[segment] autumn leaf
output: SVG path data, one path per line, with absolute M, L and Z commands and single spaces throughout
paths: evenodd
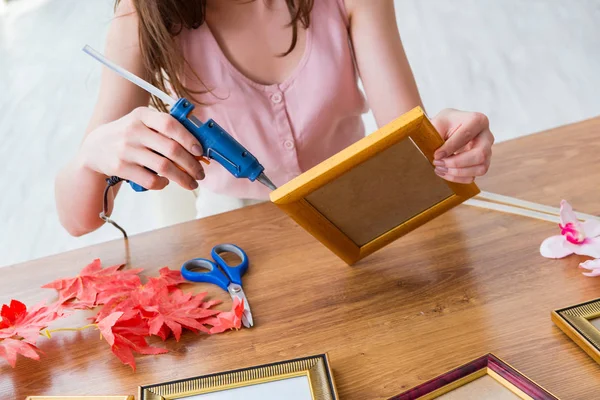
M 132 276 L 127 276 L 126 280 L 119 277 L 103 282 L 98 282 L 95 287 L 97 294 L 95 305 L 100 305 L 107 304 L 114 299 L 120 300 L 124 300 L 128 298 L 132 291 L 136 290 L 142 286 L 139 276 L 134 275 Z
M 102 304 L 97 301 L 98 292 L 104 292 L 108 290 L 107 284 L 112 284 L 114 292 L 114 287 L 122 288 L 142 284 L 137 275 L 143 269 L 120 271 L 122 265 L 116 265 L 102 269 L 100 260 L 96 259 L 82 270 L 79 275 L 73 278 L 69 278 L 59 279 L 41 287 L 50 288 L 57 290 L 59 297 L 59 302 L 66 303 L 65 306 L 71 308 L 91 308 L 97 305 Z M 101 301 L 108 301 L 109 297 L 105 296 Z M 74 300 L 68 304 L 69 300 Z
M 48 326 L 49 323 L 62 316 L 62 312 L 58 308 L 57 304 L 46 306 L 44 302 L 40 303 L 28 311 L 26 305 L 13 299 L 9 305 L 4 304 L 0 310 L 0 356 L 6 359 L 13 368 L 14 368 L 18 354 L 37 360 L 39 359 L 38 350 L 35 346 L 36 342 L 40 335 L 40 331 Z
M 9 305 L 3 304 L 0 310 L 0 329 L 4 329 L 14 325 L 16 321 L 22 318 L 26 313 L 26 308 L 25 304 L 13 299 Z
M 28 310 L 24 304 L 16 300 L 12 300 L 10 305 L 3 305 L 0 311 L 1 320 L 0 321 L 0 339 L 14 338 L 19 339 L 23 339 L 34 346 L 41 330 L 46 328 L 51 322 L 62 316 L 62 311 L 60 311 L 57 303 L 47 306 L 42 302 Z
M 159 271 L 160 276 L 156 278 L 152 277 L 149 278 L 149 282 L 154 282 L 160 284 L 158 285 L 164 284 L 170 289 L 176 288 L 179 284 L 187 282 L 181 274 L 180 270 L 172 270 L 167 267 L 163 267 Z
M 0 356 L 6 359 L 10 365 L 14 368 L 16 364 L 17 355 L 20 354 L 24 356 L 35 360 L 39 360 L 39 356 L 38 352 L 41 351 L 31 344 L 24 341 L 10 338 L 5 338 L 7 339 L 0 340 Z
M 112 351 L 123 363 L 129 365 L 135 372 L 135 360 L 133 352 L 141 354 L 159 354 L 166 353 L 167 349 L 148 346 L 145 337 L 149 335 L 148 326 L 146 322 L 141 316 L 138 310 L 131 310 L 126 312 L 116 312 L 109 315 L 97 324 L 103 336 L 110 346 Z
M 232 329 L 240 329 L 242 323 L 241 319 L 244 309 L 244 302 L 237 297 L 233 299 L 232 311 L 226 312 L 221 312 L 215 316 L 201 321 L 203 324 L 212 326 L 209 331 L 210 334 L 217 334 Z
M 137 290 L 131 293 L 131 297 L 134 303 L 142 307 L 150 307 L 155 305 L 158 303 L 158 299 L 167 297 L 169 294 L 169 288 L 164 281 L 158 280 L 151 280 Z
M 172 292 L 155 297 L 155 304 L 144 306 L 144 311 L 151 315 L 148 319 L 149 329 L 150 334 L 156 335 L 166 326 L 172 331 L 177 342 L 179 340 L 182 332 L 182 328 L 186 328 L 195 332 L 199 330 L 209 332 L 198 320 L 207 318 L 216 315 L 219 311 L 201 307 L 202 301 L 207 293 L 196 294 L 195 296 L 177 289 Z
M 136 308 L 140 309 L 156 307 L 158 303 L 157 299 L 168 297 L 170 288 L 169 279 L 154 278 L 150 278 L 148 282 L 144 285 L 138 285 L 134 287 L 122 287 L 123 292 L 119 296 L 117 293 L 119 289 L 115 288 L 112 295 L 101 293 L 97 296 L 108 299 L 95 318 L 96 322 L 104 318 L 113 312 L 130 310 Z
M 124 299 L 116 297 L 112 299 L 101 307 L 98 313 L 93 317 L 89 319 L 95 323 L 101 321 L 109 315 L 115 312 L 122 312 L 133 309 L 135 304 L 135 303 L 131 296 Z
M 153 280 L 155 281 L 150 281 L 146 284 L 137 286 L 126 293 L 126 296 L 114 296 L 102 307 L 97 315 L 94 319 L 96 323 L 113 312 L 130 310 L 136 308 L 142 308 L 145 306 L 156 306 L 156 298 L 160 296 L 167 296 L 169 291 L 167 286 L 164 281 Z
M 218 299 L 214 299 L 203 303 L 201 305 L 202 308 L 211 308 L 216 305 L 218 305 L 222 303 L 222 301 Z
M 48 307 L 43 302 L 28 310 L 24 304 L 15 300 L 0 309 L 0 356 L 6 358 L 13 367 L 19 354 L 34 359 L 39 359 L 39 350 L 34 346 L 41 330 L 45 329 L 50 322 L 62 315 L 64 309 L 78 309 L 99 307 L 96 315 L 90 319 L 94 322 L 81 328 L 61 328 L 54 331 L 75 330 L 97 327 L 115 355 L 135 371 L 135 354 L 157 354 L 166 353 L 167 349 L 148 346 L 147 338 L 154 335 L 165 341 L 172 333 L 178 342 L 184 330 L 213 334 L 241 328 L 241 319 L 244 308 L 243 301 L 234 298 L 232 310 L 227 313 L 212 309 L 220 300 L 205 301 L 206 293 L 195 294 L 183 292 L 178 286 L 185 281 L 179 270 L 172 270 L 167 267 L 160 269 L 158 277 L 150 277 L 144 285 L 138 275 L 141 269 L 121 271 L 121 265 L 102 268 L 100 260 L 94 260 L 75 277 L 59 279 L 42 287 L 57 290 L 59 300 Z

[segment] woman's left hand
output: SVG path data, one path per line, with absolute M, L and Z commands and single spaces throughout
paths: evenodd
M 494 135 L 490 132 L 488 119 L 483 113 L 461 111 L 452 109 L 444 109 L 432 119 L 432 124 L 446 142 L 435 152 L 434 157 L 435 172 L 441 177 L 449 181 L 460 183 L 472 183 L 476 176 L 482 176 L 487 172 L 490 165 L 492 152 L 491 148 L 494 142 Z

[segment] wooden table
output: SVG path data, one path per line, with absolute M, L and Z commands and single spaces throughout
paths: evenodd
M 46 353 L 39 362 L 20 357 L 15 370 L 0 360 L 0 399 L 20 399 L 33 394 L 137 394 L 137 386 L 325 352 L 329 353 L 340 399 L 384 399 L 491 351 L 558 396 L 568 400 L 597 398 L 600 385 L 600 367 L 550 322 L 550 311 L 600 296 L 600 278 L 584 278 L 576 267 L 582 258 L 572 256 L 558 261 L 541 258 L 538 248 L 544 238 L 557 233 L 557 227 L 550 223 L 461 205 L 352 267 L 347 266 L 269 203 L 136 236 L 130 239 L 130 267 L 144 267 L 148 276 L 167 264 L 176 269 L 187 259 L 207 255 L 213 245 L 227 240 L 246 249 L 253 265 L 243 281 L 257 323 L 254 328 L 212 336 L 185 334 L 180 342 L 167 341 L 168 355 L 138 357 L 135 374 L 112 355 L 106 343 L 99 340 L 97 331 L 57 334 L 52 340 L 40 339 L 40 348 Z M 580 211 L 600 214 L 600 158 L 600 118 L 591 120 L 496 145 L 490 174 L 478 182 L 481 189 L 556 206 L 565 197 Z M 93 258 L 101 258 L 105 266 L 127 261 L 124 242 L 119 240 L 0 269 L 0 303 L 16 298 L 30 305 L 44 298 L 52 298 L 53 292 L 38 287 L 59 277 L 73 276 Z M 86 315 L 78 314 L 68 322 L 72 325 L 84 325 Z M 227 297 L 214 286 L 205 287 L 213 296 Z

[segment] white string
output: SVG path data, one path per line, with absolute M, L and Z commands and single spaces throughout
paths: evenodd
M 477 198 L 503 203 L 550 214 L 553 215 L 560 215 L 560 208 L 556 207 L 548 206 L 503 195 L 482 191 L 475 197 Z M 584 213 L 575 212 L 575 215 L 581 220 L 586 220 L 591 219 L 600 220 L 600 217 Z
M 486 209 L 494 210 L 512 214 L 524 216 L 532 218 L 551 222 L 556 223 L 561 223 L 560 218 L 557 216 L 544 213 L 521 208 L 479 200 L 477 199 L 469 199 L 464 202 L 464 204 Z

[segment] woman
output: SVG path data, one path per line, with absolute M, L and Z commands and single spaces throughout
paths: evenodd
M 280 185 L 365 136 L 361 115 L 371 107 L 378 125 L 382 126 L 422 103 L 398 33 L 393 1 L 327 0 L 269 0 L 249 1 L 227 0 L 118 0 L 106 44 L 105 53 L 109 59 L 176 96 L 184 96 L 196 103 L 196 116 L 203 121 L 211 117 L 256 156 L 276 185 Z M 99 97 L 85 137 L 79 151 L 60 172 L 56 181 L 57 208 L 63 226 L 73 235 L 81 235 L 97 229 L 104 222 L 99 219 L 106 176 L 114 175 L 133 181 L 149 189 L 161 190 L 172 180 L 189 191 L 199 187 L 199 213 L 207 211 L 208 203 L 217 199 L 222 211 L 269 198 L 267 191 L 262 185 L 233 177 L 219 165 L 202 166 L 195 157 L 203 152 L 196 139 L 171 116 L 148 107 L 151 101 L 160 110 L 167 110 L 156 98 L 106 69 L 103 73 Z M 488 170 L 493 140 L 486 117 L 482 114 L 446 109 L 431 120 L 446 142 L 435 154 L 436 174 L 450 181 L 468 183 Z M 358 76 L 363 81 L 368 104 L 357 85 Z M 111 208 L 118 185 L 108 199 Z M 159 173 L 155 176 L 144 167 Z

